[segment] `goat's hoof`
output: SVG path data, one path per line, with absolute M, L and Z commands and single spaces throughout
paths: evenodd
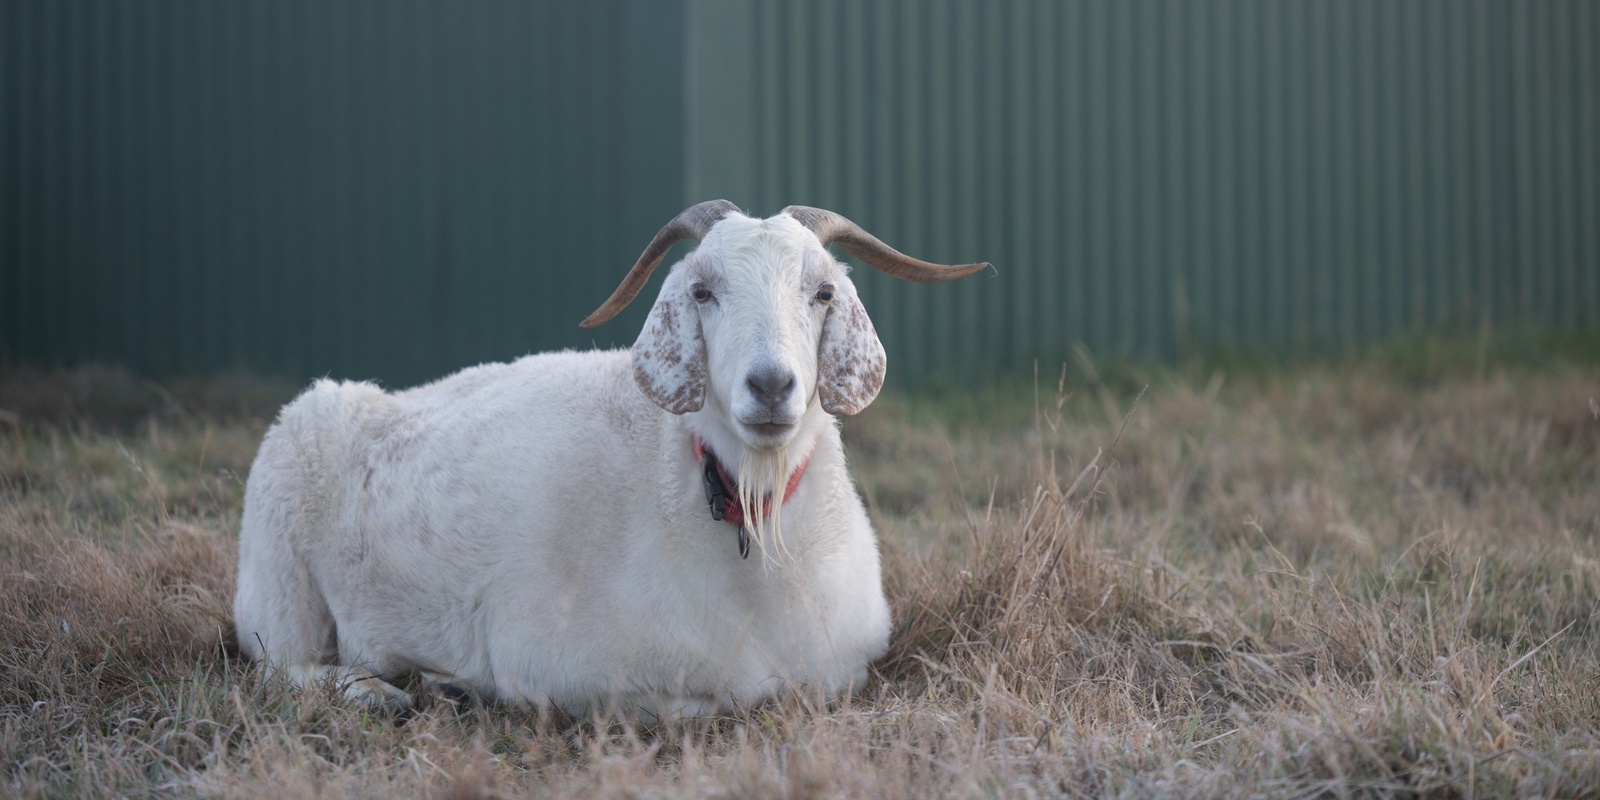
M 416 673 L 417 685 L 427 690 L 433 702 L 447 705 L 459 714 L 481 707 L 483 703 L 483 699 L 470 684 L 457 681 L 454 677 L 448 674 L 423 670 Z
M 468 688 L 457 683 L 441 683 L 433 688 L 438 694 L 438 699 L 447 702 L 459 712 L 475 709 L 483 705 L 482 699 L 478 698 L 478 694 Z
M 411 716 L 414 703 L 412 696 L 407 692 L 377 677 L 355 680 L 346 690 L 347 694 L 363 704 L 373 712 L 382 713 L 396 717 L 398 721 L 403 721 Z

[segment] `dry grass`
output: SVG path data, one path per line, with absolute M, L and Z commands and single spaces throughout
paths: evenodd
M 1235 379 L 1162 374 L 1132 412 L 1133 394 L 1090 383 L 1064 399 L 995 389 L 982 398 L 889 398 L 846 426 L 855 469 L 883 536 L 897 627 L 893 648 L 866 692 L 830 711 L 792 702 L 659 730 L 547 718 L 504 707 L 457 712 L 441 702 L 403 724 L 266 683 L 229 653 L 229 603 L 242 480 L 277 394 L 202 383 L 167 391 L 118 375 L 0 375 L 0 493 L 0 795 L 451 796 L 1242 796 L 1594 796 L 1600 788 L 1600 473 L 1600 371 L 1592 366 L 1467 370 L 1418 382 L 1363 363 Z

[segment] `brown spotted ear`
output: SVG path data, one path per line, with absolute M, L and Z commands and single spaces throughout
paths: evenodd
M 670 282 L 663 288 L 630 352 L 634 378 L 638 386 L 651 401 L 670 413 L 681 414 L 702 409 L 705 400 L 707 384 L 706 354 L 698 316 L 686 295 Z
M 846 282 L 838 286 L 824 323 L 819 345 L 818 366 L 818 392 L 823 410 L 836 415 L 853 415 L 864 409 L 875 399 L 883 383 L 886 367 L 886 354 L 869 317 L 852 286 Z

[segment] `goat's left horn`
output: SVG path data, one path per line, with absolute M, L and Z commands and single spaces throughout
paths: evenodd
M 583 328 L 595 327 L 611 319 L 623 310 L 642 290 L 652 273 L 673 245 L 685 239 L 701 240 L 713 225 L 731 213 L 740 212 L 736 205 L 726 200 L 712 200 L 697 204 L 681 212 L 658 232 L 621 283 L 604 304 L 579 324 Z
M 987 262 L 961 265 L 941 265 L 919 260 L 903 254 L 884 243 L 852 221 L 835 212 L 806 206 L 792 205 L 782 211 L 813 232 L 824 246 L 836 242 L 847 251 L 869 265 L 900 279 L 921 283 L 940 283 L 958 279 L 990 267 Z

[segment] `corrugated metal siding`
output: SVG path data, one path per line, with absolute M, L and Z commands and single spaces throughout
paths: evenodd
M 1517 319 L 1592 324 L 1600 315 L 1596 99 L 1600 60 L 1596 5 L 1582 0 L 1346 0 L 1288 3 L 1233 1 L 1059 2 L 1055 0 L 759 0 L 697 0 L 691 79 L 707 85 L 692 103 L 695 195 L 729 197 L 767 213 L 793 201 L 839 209 L 906 251 L 945 261 L 993 260 L 998 274 L 941 287 L 908 286 L 863 269 L 858 280 L 896 368 L 912 375 L 1023 370 L 1037 357 L 1048 368 L 1081 341 L 1099 353 L 1169 356 L 1193 347 L 1328 348 L 1394 331 Z
M 324 373 L 408 383 L 467 364 L 551 347 L 625 343 L 637 332 L 646 302 L 595 333 L 574 327 L 608 292 L 658 226 L 690 201 L 723 195 L 761 214 L 794 202 L 837 208 L 912 254 L 938 260 L 990 259 L 998 272 L 947 286 L 908 286 L 863 269 L 858 282 L 889 349 L 894 379 L 1050 368 L 1080 341 L 1102 354 L 1172 355 L 1192 347 L 1321 348 L 1412 327 L 1521 319 L 1593 324 L 1600 310 L 1600 14 L 1589 0 L 1087 1 L 1057 0 L 633 0 L 441 3 L 430 0 L 109 3 L 86 0 L 11 0 L 0 16 L 0 358 L 41 363 L 116 360 L 157 375 L 240 368 L 299 377 Z
M 594 335 L 575 324 L 607 295 L 656 228 L 682 207 L 682 6 L 646 0 L 554 3 L 288 0 L 268 3 L 15 1 L 0 4 L 0 106 L 6 119 L 0 141 L 0 355 L 27 362 L 114 361 L 162 375 L 240 368 L 296 376 L 326 374 L 410 382 L 481 360 L 511 358 L 531 350 L 632 340 L 644 311 Z

